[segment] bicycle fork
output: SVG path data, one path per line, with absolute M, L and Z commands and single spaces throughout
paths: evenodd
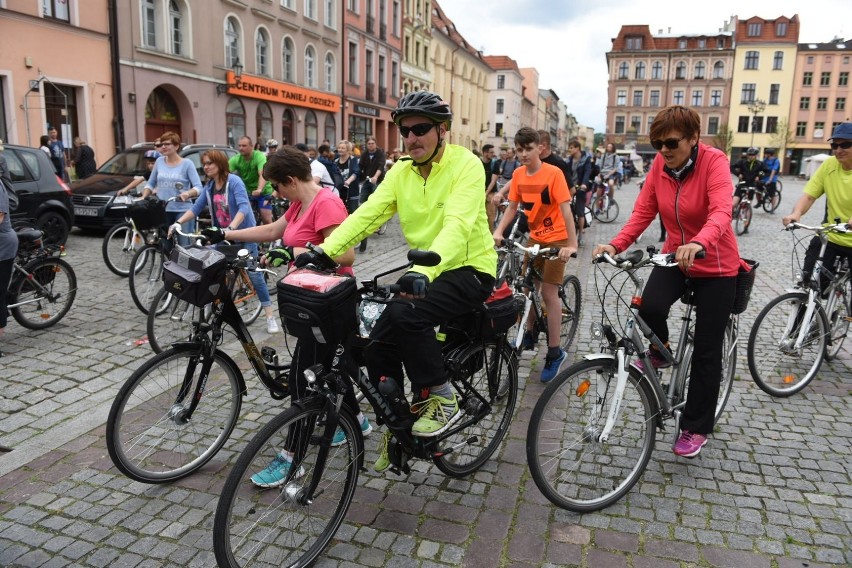
M 626 365 L 626 352 L 624 347 L 619 347 L 615 353 L 616 375 L 616 384 L 611 400 L 606 420 L 597 441 L 601 443 L 606 443 L 613 427 L 620 414 L 623 397 L 629 375 L 629 371 Z M 605 391 L 609 384 L 598 382 L 598 390 L 600 390 L 602 386 Z M 599 399 L 605 398 L 606 392 L 598 392 Z M 597 421 L 592 419 L 589 423 L 593 424 Z

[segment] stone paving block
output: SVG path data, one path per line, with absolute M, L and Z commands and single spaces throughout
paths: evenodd
M 706 547 L 702 549 L 702 555 L 708 563 L 716 568 L 741 568 L 745 566 L 752 568 L 770 568 L 770 558 L 750 552 L 733 551 L 715 547 Z

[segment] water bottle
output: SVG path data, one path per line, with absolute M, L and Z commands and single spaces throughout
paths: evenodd
M 379 380 L 379 392 L 383 395 L 395 417 L 394 421 L 403 423 L 414 417 L 411 413 L 410 405 L 402 390 L 397 383 L 392 377 L 382 376 Z

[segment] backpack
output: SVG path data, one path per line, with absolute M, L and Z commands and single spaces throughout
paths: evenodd
M 333 186 L 338 189 L 343 187 L 345 181 L 336 162 L 327 159 L 317 158 L 317 160 L 325 166 L 333 182 Z

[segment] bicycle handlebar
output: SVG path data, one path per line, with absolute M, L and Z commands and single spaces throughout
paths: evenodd
M 530 247 L 525 247 L 518 243 L 510 239 L 507 239 L 507 245 L 514 247 L 514 249 L 527 254 L 533 257 L 541 256 L 556 257 L 560 251 L 560 247 L 543 247 L 538 244 L 533 245 Z M 572 259 L 577 257 L 577 253 L 575 252 L 571 254 Z
M 604 262 L 623 270 L 636 269 L 650 264 L 659 267 L 671 267 L 678 266 L 678 263 L 675 259 L 676 253 L 662 253 L 649 251 L 648 257 L 641 249 L 634 249 L 622 255 L 612 256 L 609 253 L 605 252 L 592 259 L 592 263 L 599 263 Z M 695 258 L 700 260 L 706 256 L 706 251 L 700 251 Z
M 262 268 L 259 263 L 259 259 L 255 259 L 248 253 L 247 249 L 241 249 L 237 257 L 228 261 L 234 268 L 243 268 L 250 272 L 265 272 L 277 278 L 277 272 L 266 268 Z M 181 236 L 193 239 L 197 241 L 205 241 L 206 239 L 202 233 L 185 233 L 178 228 L 175 228 L 175 232 Z M 230 241 L 224 240 L 220 244 L 231 245 Z M 247 254 L 241 256 L 242 251 Z
M 833 224 L 826 225 L 810 226 L 794 221 L 785 226 L 783 230 L 790 231 L 798 229 L 803 229 L 822 234 L 830 232 L 843 233 L 852 232 L 852 226 L 847 223 L 840 222 Z

